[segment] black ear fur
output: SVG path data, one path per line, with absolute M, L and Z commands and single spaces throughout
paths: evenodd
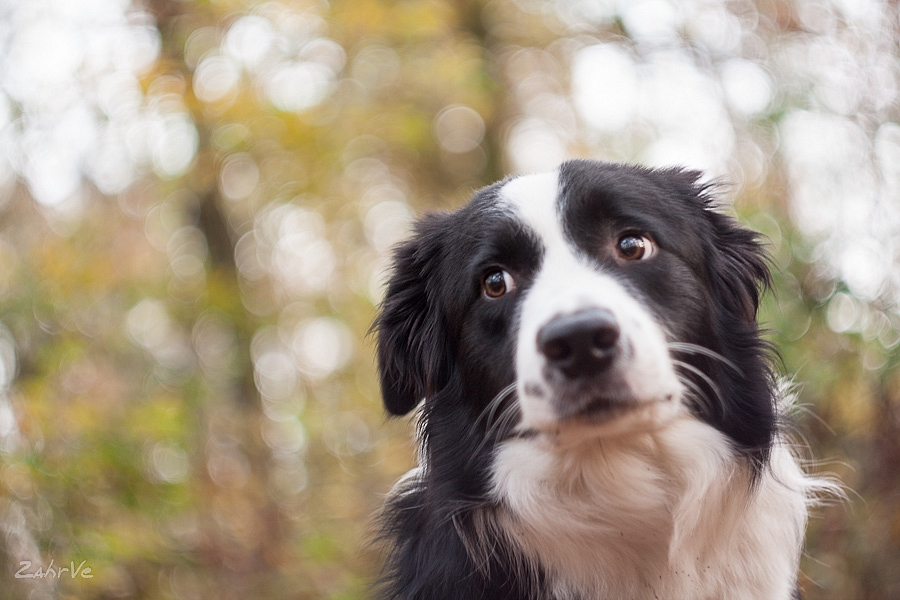
M 725 215 L 711 212 L 709 216 L 715 231 L 715 259 L 710 262 L 711 268 L 713 289 L 717 290 L 722 306 L 746 323 L 755 323 L 761 295 L 771 285 L 771 277 L 767 255 L 755 232 L 740 226 L 731 218 Z
M 723 309 L 744 323 L 755 323 L 757 311 L 762 293 L 769 288 L 771 281 L 768 256 L 754 231 L 744 227 L 732 217 L 721 212 L 713 193 L 716 185 L 700 183 L 703 174 L 698 171 L 676 169 L 665 171 L 682 185 L 687 185 L 691 190 L 690 195 L 699 198 L 704 206 L 707 219 L 712 231 L 712 246 L 704 249 L 711 287 Z
M 387 410 L 394 415 L 403 415 L 410 411 L 425 397 L 441 389 L 448 381 L 452 362 L 452 356 L 439 298 L 431 280 L 436 277 L 443 254 L 444 221 L 449 215 L 431 214 L 422 219 L 417 225 L 414 237 L 401 245 L 394 251 L 392 272 L 380 313 L 372 327 L 377 334 L 377 355 L 383 401 Z
M 761 338 L 757 321 L 757 311 L 762 293 L 770 286 L 771 278 L 768 256 L 754 231 L 744 227 L 734 218 L 716 211 L 710 200 L 707 206 L 707 219 L 712 228 L 712 244 L 707 250 L 708 277 L 715 297 L 713 321 L 718 338 L 722 341 L 721 353 L 734 364 L 740 365 L 740 372 L 725 368 L 718 380 L 718 393 L 735 401 L 728 403 L 721 417 L 721 426 L 751 458 L 755 469 L 767 462 L 777 420 L 773 401 L 772 376 L 769 361 L 771 346 Z

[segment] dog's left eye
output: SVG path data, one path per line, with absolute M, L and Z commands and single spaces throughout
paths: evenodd
M 627 234 L 620 237 L 616 245 L 616 249 L 618 256 L 622 259 L 631 261 L 648 259 L 654 253 L 654 247 L 652 241 L 645 236 L 637 234 Z
M 499 269 L 493 269 L 485 273 L 482 279 L 482 289 L 485 296 L 492 299 L 498 298 L 515 289 L 515 282 L 511 275 L 506 271 L 498 268 Z

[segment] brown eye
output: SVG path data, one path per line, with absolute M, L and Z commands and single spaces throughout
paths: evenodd
M 492 299 L 498 298 L 515 288 L 515 284 L 511 275 L 503 269 L 493 269 L 484 274 L 482 281 L 482 289 L 485 296 Z
M 616 246 L 617 252 L 620 258 L 630 261 L 640 260 L 649 258 L 653 252 L 653 244 L 647 237 L 635 234 L 626 234 L 619 239 Z

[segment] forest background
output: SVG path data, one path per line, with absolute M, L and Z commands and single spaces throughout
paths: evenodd
M 900 17 L 896 0 L 196 0 L 2 0 L 0 15 L 0 599 L 363 599 L 378 570 L 378 552 L 370 546 L 372 517 L 392 483 L 414 461 L 409 421 L 388 421 L 381 410 L 368 328 L 382 294 L 387 256 L 416 214 L 459 206 L 479 187 L 511 174 L 549 169 L 574 156 L 700 168 L 716 182 L 725 205 L 765 235 L 778 273 L 760 315 L 784 360 L 778 370 L 794 379 L 802 408 L 798 418 L 818 470 L 836 474 L 851 490 L 848 501 L 819 509 L 812 521 L 801 581 L 808 599 L 900 599 L 900 268 Z

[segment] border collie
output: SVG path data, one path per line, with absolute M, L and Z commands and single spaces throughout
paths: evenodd
M 374 328 L 384 405 L 391 415 L 405 415 L 422 402 L 418 424 L 419 464 L 390 493 L 382 517 L 389 552 L 381 596 L 394 599 L 675 600 L 786 600 L 799 597 L 797 571 L 809 505 L 831 484 L 805 475 L 784 437 L 785 394 L 776 385 L 756 320 L 759 296 L 769 282 L 767 260 L 755 234 L 717 210 L 710 189 L 696 172 L 576 160 L 564 163 L 555 172 L 511 178 L 477 192 L 469 204 L 454 213 L 425 215 L 411 239 L 395 249 L 393 272 Z

